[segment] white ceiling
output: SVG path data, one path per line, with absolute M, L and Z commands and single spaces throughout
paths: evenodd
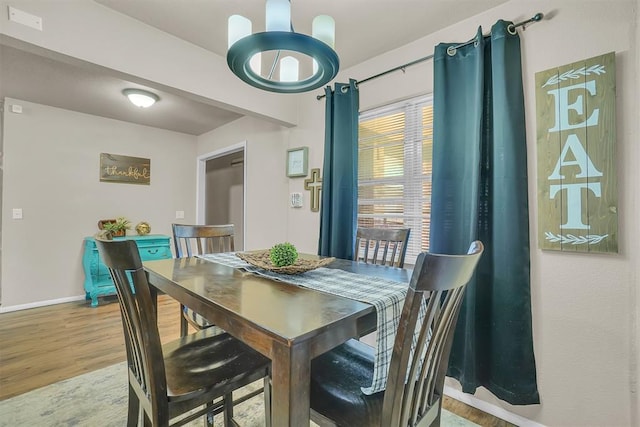
M 0 45 L 0 98 L 9 97 L 104 117 L 195 135 L 200 135 L 240 117 L 238 114 L 180 96 L 153 86 L 140 84 L 114 76 L 112 72 L 83 64 L 70 63 L 32 53 L 5 45 Z M 136 107 L 121 93 L 124 88 L 137 88 L 150 89 L 160 97 L 160 101 L 150 108 L 146 109 Z
M 237 118 L 237 114 L 194 100 L 188 99 L 150 82 L 141 83 L 135 79 L 115 75 L 94 65 L 71 60 L 64 61 L 23 46 L 0 46 L 0 96 L 6 96 L 68 109 L 195 135 L 199 135 Z M 292 21 L 296 32 L 310 33 L 311 20 L 318 14 L 328 14 L 336 20 L 336 49 L 343 69 L 398 47 L 507 1 L 500 0 L 292 0 Z M 233 14 L 240 14 L 252 19 L 254 32 L 264 30 L 264 0 L 94 0 L 98 3 L 222 56 L 226 56 L 227 42 L 226 30 L 228 17 Z M 149 109 L 141 110 L 127 103 L 120 91 L 127 87 L 148 88 L 159 94 L 161 101 Z

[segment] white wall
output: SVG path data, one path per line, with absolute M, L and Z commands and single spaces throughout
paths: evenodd
M 298 97 L 300 114 L 298 127 L 290 129 L 289 149 L 304 146 L 309 147 L 308 157 L 309 177 L 313 168 L 319 168 L 322 177 L 324 173 L 323 165 L 324 153 L 325 117 L 325 102 L 316 100 L 316 95 L 324 93 L 320 91 L 305 94 Z M 319 226 L 319 212 L 310 212 L 310 191 L 304 190 L 304 180 L 308 177 L 288 179 L 288 192 L 301 192 L 303 196 L 303 208 L 289 208 L 288 219 L 288 240 L 296 245 L 301 252 L 316 254 L 318 250 Z
M 7 107 L 4 113 L 4 166 L 2 252 L 2 309 L 23 305 L 84 295 L 82 262 L 83 238 L 97 233 L 97 220 L 125 215 L 134 225 L 143 220 L 150 223 L 153 234 L 171 234 L 170 224 L 174 221 L 176 209 L 185 211 L 185 222 L 195 221 L 195 176 L 196 138 L 192 136 L 103 118 L 8 98 L 5 105 L 20 104 L 23 108 L 23 114 L 11 113 Z M 151 159 L 151 185 L 140 185 L 99 182 L 99 156 L 101 152 L 147 158 Z M 12 208 L 23 208 L 23 220 L 11 220 Z
M 632 271 L 631 275 L 630 286 L 635 295 L 635 306 L 632 298 L 630 299 L 631 309 L 631 314 L 634 318 L 633 327 L 631 331 L 631 342 L 635 344 L 633 348 L 632 359 L 632 370 L 630 378 L 632 395 L 632 425 L 640 425 L 640 304 L 640 271 L 637 260 L 640 256 L 640 222 L 636 213 L 634 223 L 635 229 L 632 233 L 632 246 L 630 253 L 635 254 L 636 266 Z M 636 75 L 640 74 L 640 0 L 636 0 L 635 7 L 635 62 L 636 66 L 635 71 Z M 640 117 L 640 82 L 638 78 L 634 78 L 635 88 L 632 88 L 631 93 L 635 93 L 635 109 L 631 110 L 629 117 L 634 118 Z M 631 211 L 637 213 L 640 211 L 640 192 L 636 191 L 633 196 L 634 200 L 630 203 Z M 636 127 L 635 132 L 631 137 L 636 143 L 640 138 L 640 120 L 635 120 Z M 640 155 L 638 152 L 638 144 L 635 144 L 636 148 L 635 155 L 631 155 L 632 159 L 640 160 Z M 630 37 L 633 39 L 633 32 Z
M 637 283 L 634 279 L 640 254 L 636 241 L 640 238 L 637 227 L 640 175 L 636 165 L 640 155 L 636 122 L 638 115 L 637 76 L 639 71 L 633 59 L 637 52 L 633 36 L 635 25 L 634 1 L 564 1 L 559 6 L 557 2 L 542 2 L 536 6 L 546 12 L 555 12 L 553 19 L 531 27 L 523 37 L 525 91 L 528 129 L 531 224 L 532 243 L 536 244 L 537 226 L 535 123 L 535 72 L 613 51 L 616 51 L 617 83 L 617 145 L 620 254 L 615 255 L 569 254 L 539 250 L 532 246 L 532 291 L 535 347 L 542 404 L 539 409 L 531 408 L 520 412 L 547 425 L 600 425 L 623 426 L 639 425 L 633 414 L 637 411 L 638 397 L 630 391 L 630 380 L 637 357 L 632 353 L 633 325 L 639 309 L 632 297 L 637 291 Z
M 245 212 L 246 217 L 245 242 L 245 250 L 265 249 L 286 240 L 287 236 L 288 191 L 285 170 L 285 157 L 288 135 L 288 130 L 281 126 L 258 119 L 244 117 L 198 137 L 198 156 L 211 153 L 226 147 L 246 141 L 245 166 L 247 173 L 245 184 L 246 199 Z

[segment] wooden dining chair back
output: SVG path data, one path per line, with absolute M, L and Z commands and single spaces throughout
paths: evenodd
M 356 239 L 354 251 L 354 260 L 368 263 L 386 265 L 396 267 L 403 268 L 405 259 L 410 232 L 409 228 L 400 229 L 370 228 L 358 227 L 356 235 Z
M 145 425 L 168 426 L 170 420 L 201 407 L 172 425 L 182 425 L 206 414 L 225 412 L 225 426 L 232 422 L 233 412 L 231 391 L 269 375 L 270 361 L 241 342 L 227 334 L 213 335 L 204 330 L 162 346 L 158 330 L 154 296 L 151 292 L 135 240 L 109 241 L 96 239 L 96 244 L 101 257 L 108 269 L 115 285 L 121 313 L 127 358 L 129 383 L 129 397 L 128 426 L 137 426 L 141 409 Z M 212 403 L 221 397 L 222 402 Z
M 172 224 L 175 254 L 179 258 L 213 253 L 230 252 L 235 250 L 234 237 L 234 224 L 218 225 L 196 225 Z M 180 330 L 181 336 L 186 336 L 188 332 L 188 327 L 189 323 L 196 330 L 214 326 L 205 319 L 191 309 L 180 304 Z
M 176 255 L 179 258 L 211 253 L 230 252 L 235 250 L 234 237 L 234 224 L 218 225 L 194 225 L 172 224 L 174 247 Z
M 369 347 L 357 340 L 353 340 L 315 359 L 312 365 L 311 402 L 314 418 L 320 425 L 400 427 L 440 425 L 440 418 L 444 381 L 455 328 L 466 285 L 471 279 L 484 248 L 481 242 L 474 241 L 466 255 L 448 255 L 421 253 L 418 257 L 412 274 L 396 334 L 385 391 L 371 395 L 364 395 L 359 387 L 370 387 L 373 367 L 373 355 Z

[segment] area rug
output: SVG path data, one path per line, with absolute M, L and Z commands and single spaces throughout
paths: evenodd
M 62 426 L 115 427 L 126 426 L 127 406 L 127 377 L 125 362 L 52 384 L 0 402 L 0 426 L 12 427 L 23 426 L 44 426 L 49 427 Z M 235 407 L 234 412 L 239 423 L 248 427 L 264 427 L 263 396 L 257 396 Z M 470 427 L 478 425 L 443 409 L 442 426 Z M 187 426 L 202 426 L 204 422 L 200 418 Z M 214 421 L 215 426 L 222 426 L 222 417 L 218 415 Z

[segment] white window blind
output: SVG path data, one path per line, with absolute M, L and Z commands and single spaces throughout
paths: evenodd
M 429 235 L 432 160 L 432 141 L 433 119 L 432 96 L 424 96 L 360 113 L 359 125 L 358 196 L 358 227 L 395 228 L 411 228 L 405 263 L 414 264 L 418 254 L 428 249 Z

